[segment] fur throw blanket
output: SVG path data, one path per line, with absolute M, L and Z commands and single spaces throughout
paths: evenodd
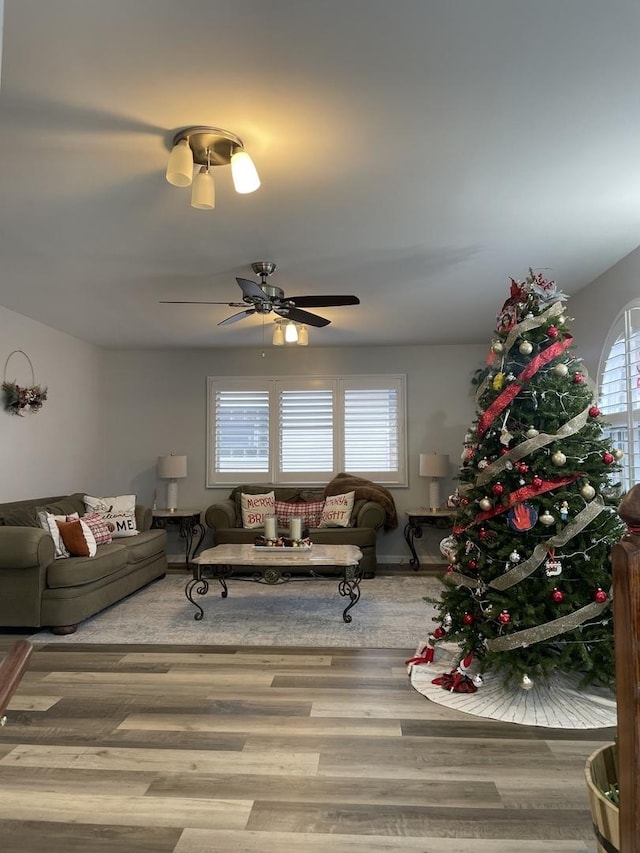
M 387 489 L 367 479 L 344 473 L 340 473 L 333 478 L 324 489 L 324 498 L 352 491 L 355 492 L 355 500 L 361 499 L 375 501 L 381 504 L 385 511 L 385 517 L 384 530 L 394 530 L 398 525 L 397 511 L 393 497 Z

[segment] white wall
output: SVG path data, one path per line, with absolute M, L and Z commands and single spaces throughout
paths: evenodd
M 405 510 L 427 505 L 427 481 L 418 477 L 418 453 L 435 451 L 451 454 L 452 476 L 456 474 L 464 433 L 474 417 L 471 376 L 484 361 L 486 345 L 428 347 L 424 346 L 363 348 L 279 348 L 257 349 L 219 349 L 203 350 L 105 351 L 104 410 L 105 432 L 104 447 L 108 463 L 103 482 L 103 495 L 133 491 L 143 503 L 151 503 L 156 488 L 159 506 L 165 506 L 165 483 L 156 479 L 155 468 L 157 457 L 172 452 L 188 456 L 188 478 L 179 482 L 179 506 L 202 510 L 222 497 L 226 497 L 231 489 L 205 489 L 206 431 L 206 379 L 213 375 L 345 375 L 388 372 L 407 375 L 410 487 L 393 490 L 401 521 L 398 529 L 380 537 L 379 551 L 383 559 L 408 562 L 410 554 L 402 535 Z M 417 544 L 423 554 L 435 553 L 442 532 L 431 530 Z M 447 496 L 454 487 L 453 479 L 442 485 L 442 495 Z
M 24 350 L 33 364 L 36 383 L 48 387 L 48 398 L 39 412 L 26 414 L 22 417 L 10 414 L 0 405 L 0 502 L 63 494 L 99 487 L 102 464 L 102 447 L 99 433 L 103 410 L 100 398 L 101 350 L 70 336 L 0 306 L 0 368 L 4 367 L 6 359 L 13 350 Z M 10 357 L 5 378 L 24 386 L 31 386 L 31 371 L 27 360 L 19 353 Z
M 568 314 L 574 318 L 571 325 L 575 340 L 575 353 L 583 358 L 591 378 L 596 381 L 599 362 L 609 330 L 626 305 L 632 301 L 640 298 L 640 246 L 605 272 L 568 301 Z

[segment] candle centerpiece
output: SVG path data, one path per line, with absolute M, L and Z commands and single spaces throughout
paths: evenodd
M 289 536 L 292 541 L 298 541 L 302 539 L 302 518 L 298 516 L 294 516 L 290 518 L 289 532 Z
M 274 515 L 266 515 L 264 521 L 264 536 L 266 540 L 275 540 L 277 537 L 277 517 Z

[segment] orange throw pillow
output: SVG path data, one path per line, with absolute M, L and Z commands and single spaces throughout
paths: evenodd
M 60 531 L 60 534 L 64 544 L 71 556 L 80 556 L 89 557 L 90 553 L 89 546 L 86 540 L 82 526 L 79 520 L 65 522 L 57 520 L 55 521 Z

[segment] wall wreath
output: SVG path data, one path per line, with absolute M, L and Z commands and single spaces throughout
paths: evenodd
M 35 383 L 35 379 L 33 365 L 29 357 L 23 350 L 18 349 L 11 352 L 5 361 L 2 387 L 4 410 L 14 415 L 23 416 L 25 409 L 32 412 L 38 412 L 47 398 L 47 388 Z M 19 386 L 16 382 L 7 380 L 7 371 L 10 359 L 17 354 L 21 354 L 27 360 L 31 373 L 31 386 L 27 387 Z

